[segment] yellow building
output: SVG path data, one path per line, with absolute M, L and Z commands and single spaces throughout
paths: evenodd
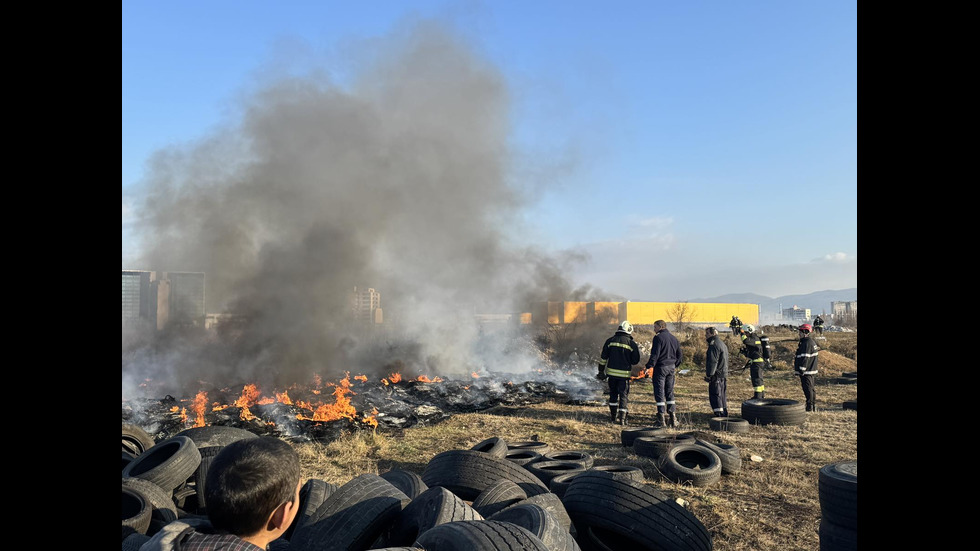
M 581 323 L 597 321 L 616 325 L 623 320 L 628 320 L 635 325 L 652 325 L 658 318 L 673 324 L 679 321 L 691 324 L 718 325 L 727 325 L 733 316 L 738 316 L 743 323 L 759 324 L 759 308 L 758 304 L 736 303 L 645 302 L 564 302 L 550 301 L 535 303 L 532 307 L 532 312 L 523 314 L 521 320 L 525 323 L 530 322 L 536 324 L 554 324 Z

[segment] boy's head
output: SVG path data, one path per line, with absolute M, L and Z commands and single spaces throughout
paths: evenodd
M 206 508 L 209 519 L 213 527 L 242 537 L 253 535 L 266 528 L 271 516 L 282 505 L 288 502 L 293 503 L 292 510 L 296 510 L 301 472 L 298 454 L 289 444 L 275 437 L 261 437 L 241 440 L 227 445 L 215 456 L 208 470 L 205 487 Z

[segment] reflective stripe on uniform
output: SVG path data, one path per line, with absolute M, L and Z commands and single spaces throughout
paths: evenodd
M 764 392 L 765 390 L 765 389 L 764 385 L 759 385 L 761 386 L 754 387 L 754 391 L 759 392 Z
M 600 359 L 597 363 L 601 366 L 605 366 L 608 362 L 608 360 L 606 359 Z
M 804 375 L 814 375 L 818 373 L 818 371 L 817 370 L 814 370 L 810 371 L 805 371 L 801 373 Z
M 672 400 L 665 403 L 668 405 L 675 405 L 676 403 L 677 402 Z
M 763 363 L 765 359 L 759 358 L 758 359 L 754 359 L 750 360 L 750 362 L 757 363 Z
M 660 406 L 664 406 L 666 405 L 665 402 L 656 402 L 656 404 L 654 405 Z
M 805 353 L 799 354 L 796 355 L 797 358 L 804 358 L 817 357 L 819 354 L 819 352 L 815 352 L 810 354 Z
M 631 373 L 627 370 L 623 370 L 611 369 L 607 367 L 605 370 L 606 375 L 614 377 L 626 378 L 630 377 Z
M 629 350 L 632 350 L 632 346 L 628 344 L 620 343 L 616 342 L 612 342 L 608 345 L 612 347 L 614 346 L 617 347 L 625 348 Z

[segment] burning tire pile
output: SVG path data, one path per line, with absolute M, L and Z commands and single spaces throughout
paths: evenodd
M 645 483 L 642 470 L 626 465 L 594 466 L 591 454 L 580 450 L 553 451 L 543 442 L 510 442 L 491 437 L 468 450 L 449 450 L 433 455 L 421 474 L 396 469 L 379 475 L 363 474 L 340 486 L 317 479 L 306 480 L 300 492 L 299 512 L 288 532 L 268 546 L 271 551 L 308 551 L 380 549 L 414 549 L 476 551 L 504 550 L 583 551 L 618 549 L 700 551 L 712 550 L 712 537 L 699 519 L 661 491 Z M 169 523 L 179 522 L 194 526 L 208 525 L 202 487 L 210 461 L 227 443 L 258 435 L 231 427 L 206 427 L 190 429 L 157 443 L 137 426 L 123 423 L 122 550 L 136 550 Z M 507 458 L 514 452 L 537 454 L 537 460 L 524 463 Z

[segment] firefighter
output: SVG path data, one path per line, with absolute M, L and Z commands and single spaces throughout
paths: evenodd
M 818 315 L 814 317 L 813 324 L 813 328 L 817 335 L 822 336 L 823 332 L 824 320 Z
M 712 409 L 712 414 L 717 417 L 728 417 L 727 402 L 727 381 L 729 358 L 728 346 L 721 340 L 715 327 L 706 327 L 705 332 L 707 344 L 705 372 L 704 380 L 708 383 L 709 403 Z
M 657 410 L 657 426 L 665 426 L 678 427 L 678 422 L 676 416 L 676 404 L 674 398 L 675 369 L 682 364 L 682 353 L 678 339 L 668 331 L 664 320 L 657 320 L 654 324 L 655 335 L 652 342 L 651 355 L 645 367 L 653 370 L 653 384 Z M 665 422 L 665 412 L 669 418 Z
M 762 356 L 765 370 L 767 371 L 772 369 L 771 356 L 770 339 L 768 335 L 764 334 L 763 330 L 760 327 L 759 338 L 762 344 Z
M 606 340 L 602 348 L 598 368 L 597 378 L 602 382 L 608 379 L 609 393 L 609 404 L 610 419 L 613 424 L 627 425 L 628 403 L 632 366 L 640 362 L 640 355 L 639 348 L 632 336 L 633 326 L 629 321 L 623 321 L 613 336 Z
M 796 353 L 794 364 L 795 374 L 801 378 L 801 385 L 806 401 L 805 412 L 816 412 L 815 402 L 816 398 L 814 381 L 818 370 L 818 361 L 819 347 L 811 335 L 813 328 L 810 324 L 802 324 L 798 329 L 800 340 Z
M 764 365 L 762 340 L 756 335 L 754 325 L 750 324 L 745 324 L 742 329 L 741 337 L 742 345 L 743 345 L 739 353 L 746 356 L 748 360 L 745 367 L 750 368 L 750 374 L 754 392 L 753 399 L 765 399 L 765 389 L 763 379 L 763 371 Z
M 741 321 L 737 316 L 733 315 L 729 325 L 733 335 L 737 336 L 740 335 L 742 325 Z

